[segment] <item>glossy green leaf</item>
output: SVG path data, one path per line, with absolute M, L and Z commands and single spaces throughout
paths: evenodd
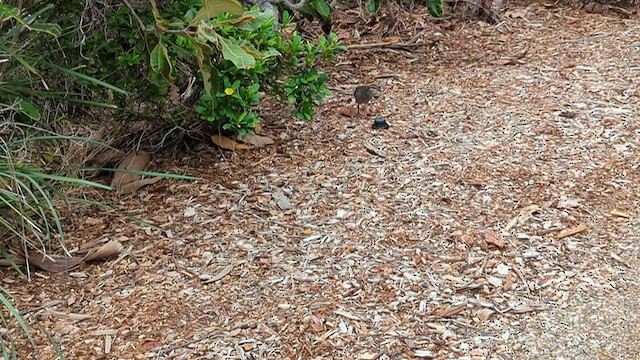
M 209 42 L 215 44 L 219 43 L 218 42 L 218 35 L 213 28 L 208 25 L 204 24 L 202 24 L 198 27 L 198 31 L 197 33 L 200 39 L 204 40 L 205 42 Z
M 236 16 L 239 16 L 243 14 L 244 10 L 241 4 L 236 0 L 204 0 L 202 8 L 198 12 L 191 21 L 190 25 L 197 25 L 200 21 L 205 20 L 209 20 L 220 15 L 221 14 L 226 12 Z
M 173 71 L 171 63 L 167 49 L 162 42 L 159 42 L 154 48 L 151 52 L 150 57 L 150 64 L 153 71 L 166 77 L 170 77 Z
M 313 7 L 324 21 L 325 20 L 330 19 L 331 9 L 328 5 L 325 0 L 312 0 L 311 3 Z
M 243 20 L 235 25 L 241 30 L 254 31 L 262 27 L 266 23 L 270 21 L 274 20 L 273 14 L 269 12 L 265 12 L 253 10 L 244 13 Z
M 215 103 L 215 95 L 219 87 L 218 82 L 219 80 L 216 72 L 210 65 L 208 61 L 209 57 L 204 53 L 209 51 L 211 49 L 201 44 L 198 45 L 200 46 L 196 46 L 196 58 L 203 78 L 203 82 L 204 90 Z
M 371 15 L 373 15 L 377 14 L 380 8 L 380 1 L 378 0 L 366 0 L 366 2 L 365 3 L 367 12 Z
M 255 58 L 242 49 L 239 45 L 230 40 L 219 36 L 219 42 L 222 52 L 224 58 L 230 61 L 239 69 L 249 69 L 255 67 Z
M 435 17 L 442 17 L 443 15 L 443 9 L 442 0 L 427 0 L 427 7 L 430 14 Z

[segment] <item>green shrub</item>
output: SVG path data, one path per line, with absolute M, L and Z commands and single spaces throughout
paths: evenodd
M 270 93 L 294 106 L 292 113 L 299 118 L 312 119 L 315 106 L 329 93 L 325 85 L 326 75 L 319 73 L 316 77 L 316 67 L 333 60 L 336 52 L 347 49 L 337 44 L 337 38 L 334 34 L 328 39 L 320 38 L 317 44 L 302 40 L 298 34 L 283 35 L 293 27 L 289 13 L 283 13 L 282 20 L 277 26 L 272 14 L 253 9 L 245 12 L 236 0 L 219 0 L 215 8 L 200 7 L 196 1 L 181 0 L 161 8 L 131 10 L 121 6 L 107 12 L 107 30 L 103 32 L 93 30 L 84 45 L 93 62 L 84 72 L 132 93 L 129 97 L 115 94 L 114 100 L 121 108 L 131 103 L 145 102 L 150 112 L 162 107 L 172 91 L 193 76 L 204 90 L 196 101 L 195 112 L 203 119 L 211 123 L 215 129 L 246 135 L 259 121 L 257 105 L 263 93 Z

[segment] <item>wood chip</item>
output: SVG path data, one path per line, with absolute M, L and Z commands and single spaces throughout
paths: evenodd
M 229 274 L 230 274 L 234 267 L 231 263 L 230 265 L 228 265 L 215 275 L 211 276 L 207 274 L 202 274 L 199 278 L 206 284 L 221 280 L 223 278 Z
M 375 147 L 369 143 L 365 143 L 364 146 L 367 151 L 372 154 L 383 158 L 387 156 L 380 150 Z
M 487 231 L 484 238 L 487 243 L 490 244 L 497 246 L 499 248 L 504 248 L 506 245 L 504 241 L 501 236 L 496 233 L 492 231 Z
M 614 216 L 626 218 L 630 218 L 631 216 L 632 215 L 626 212 L 620 211 L 615 209 L 611 211 L 610 210 L 610 214 Z
M 349 312 L 342 310 L 335 310 L 334 312 L 335 314 L 343 316 L 349 319 L 354 320 L 362 321 L 362 318 Z
M 86 320 L 91 318 L 91 316 L 89 315 L 74 313 L 64 312 L 52 310 L 47 308 L 45 311 L 47 314 L 51 315 L 56 318 L 61 319 L 76 321 Z
M 572 236 L 587 230 L 588 226 L 584 224 L 579 225 L 579 226 L 563 231 L 556 235 L 556 239 L 561 239 L 567 237 Z
M 30 282 L 7 273 L 2 284 L 21 308 L 28 311 L 25 321 L 41 325 L 56 339 L 67 358 L 186 359 L 212 356 L 242 359 L 354 359 L 434 358 L 439 359 L 526 359 L 550 353 L 568 359 L 633 357 L 639 347 L 628 334 L 637 312 L 640 226 L 636 212 L 640 175 L 638 76 L 640 69 L 640 26 L 609 11 L 606 18 L 550 1 L 549 8 L 532 1 L 526 5 L 508 4 L 513 16 L 495 24 L 441 20 L 435 28 L 423 7 L 409 23 L 400 18 L 390 44 L 356 54 L 339 53 L 337 65 L 326 67 L 336 91 L 316 109 L 316 122 L 297 121 L 274 97 L 262 97 L 259 108 L 279 144 L 252 151 L 181 152 L 176 159 L 161 162 L 167 172 L 201 174 L 204 181 L 190 182 L 168 179 L 143 198 L 100 195 L 120 212 L 156 223 L 157 228 L 143 226 L 108 211 L 81 205 L 61 209 L 61 222 L 68 231 L 67 248 L 73 256 L 94 239 L 116 240 L 125 246 L 117 259 L 105 264 L 79 264 L 87 278 L 29 270 Z M 355 84 L 375 83 L 384 89 L 383 96 L 356 114 L 352 96 Z M 17 346 L 18 358 L 56 357 L 44 331 L 33 331 L 36 348 Z M 340 37 L 350 45 L 379 43 L 378 33 L 393 20 L 357 25 L 362 37 Z M 92 316 L 81 322 L 47 315 L 41 306 L 53 298 L 60 303 L 51 309 Z M 401 51 L 425 60 L 413 65 L 396 48 L 415 28 L 429 31 Z M 371 131 L 372 114 L 394 119 L 394 131 Z M 339 30 L 355 28 L 338 15 Z M 566 230 L 585 223 L 590 231 Z M 575 237 L 555 238 L 570 231 Z
M 276 191 L 271 194 L 278 207 L 282 210 L 288 210 L 294 207 L 293 206 L 293 205 L 287 196 L 281 191 Z

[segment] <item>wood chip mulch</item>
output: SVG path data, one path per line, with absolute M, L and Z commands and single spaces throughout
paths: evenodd
M 115 214 L 76 210 L 69 230 L 70 238 L 118 240 L 125 248 L 119 258 L 87 266 L 69 275 L 39 273 L 27 284 L 7 269 L 1 277 L 30 322 L 39 322 L 61 346 L 68 359 L 383 359 L 414 358 L 509 359 L 529 343 L 515 341 L 533 315 L 562 309 L 590 288 L 605 293 L 623 292 L 631 266 L 638 265 L 639 137 L 640 28 L 636 20 L 535 4 L 511 10 L 499 25 L 455 21 L 430 23 L 403 38 L 424 31 L 422 47 L 354 49 L 332 69 L 334 96 L 326 102 L 315 123 L 298 122 L 274 106 L 265 121 L 264 133 L 276 139 L 276 145 L 257 151 L 222 153 L 213 147 L 185 155 L 175 167 L 167 162 L 162 170 L 201 176 L 203 180 L 193 182 L 161 181 L 133 197 L 124 197 L 116 206 L 157 224 L 159 229 L 145 228 Z M 368 105 L 369 116 L 343 117 L 335 109 L 353 105 L 352 90 L 360 83 L 377 83 L 385 94 Z M 54 359 L 54 350 L 39 331 L 35 331 L 37 347 L 23 346 L 25 358 Z M 385 116 L 390 129 L 371 130 L 374 116 Z M 349 38 L 351 29 L 338 28 L 340 35 Z

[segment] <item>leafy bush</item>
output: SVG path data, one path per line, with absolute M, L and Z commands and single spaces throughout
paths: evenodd
M 143 9 L 128 9 L 124 6 L 116 7 L 106 13 L 107 30 L 103 32 L 93 30 L 84 45 L 94 62 L 90 74 L 125 90 L 141 89 L 130 96 L 115 95 L 114 101 L 122 107 L 132 103 L 145 102 L 150 112 L 164 106 L 166 98 L 173 97 L 188 79 L 196 79 L 196 89 L 204 89 L 196 100 L 195 112 L 200 118 L 210 122 L 215 130 L 247 135 L 259 121 L 258 103 L 264 93 L 270 93 L 294 107 L 291 114 L 304 119 L 313 119 L 314 108 L 329 92 L 325 83 L 327 76 L 318 72 L 317 67 L 333 60 L 336 53 L 347 49 L 339 45 L 334 33 L 328 38 L 320 38 L 317 44 L 304 40 L 295 33 L 284 35 L 294 26 L 288 13 L 283 13 L 282 20 L 278 25 L 272 14 L 253 9 L 246 12 L 236 0 L 205 1 L 181 0 L 161 8 Z

